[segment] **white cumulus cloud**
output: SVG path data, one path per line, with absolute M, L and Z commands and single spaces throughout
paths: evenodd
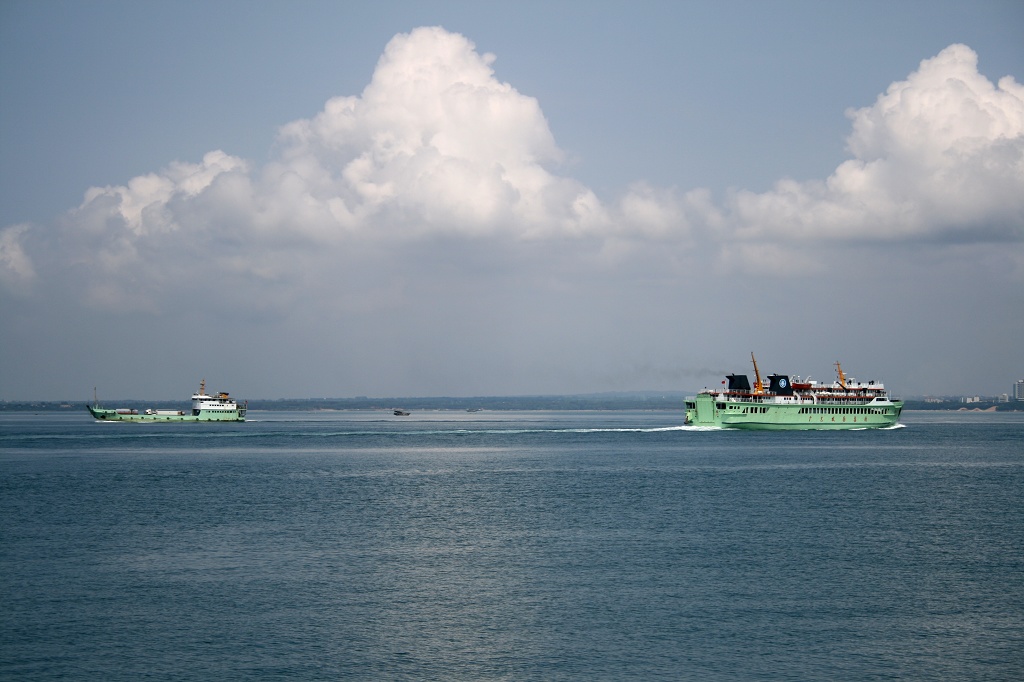
M 220 150 L 210 152 L 198 163 L 174 162 L 163 170 L 133 178 L 123 185 L 89 188 L 80 206 L 64 215 L 54 227 L 61 235 L 47 261 L 60 269 L 71 268 L 74 286 L 92 304 L 116 310 L 156 310 L 161 296 L 180 295 L 200 273 L 217 272 L 219 277 L 300 287 L 319 271 L 334 272 L 347 263 L 362 263 L 362 253 L 378 244 L 433 236 L 533 240 L 571 237 L 596 232 L 610 225 L 606 209 L 588 187 L 552 171 L 562 157 L 537 101 L 494 77 L 492 55 L 479 53 L 467 38 L 433 26 L 393 37 L 362 95 L 332 98 L 318 115 L 282 126 L 272 161 L 258 169 Z M 4 240 L 4 281 L 28 278 L 33 271 L 31 257 L 22 247 L 28 227 L 11 231 Z
M 436 27 L 416 29 L 409 34 L 396 36 L 389 44 L 362 96 L 332 98 L 317 116 L 285 125 L 280 133 L 281 159 L 268 169 L 268 182 L 275 183 L 277 178 L 298 177 L 312 201 L 328 205 L 340 229 L 449 232 L 472 234 L 512 231 L 528 234 L 578 229 L 595 219 L 593 208 L 596 201 L 589 190 L 573 180 L 555 175 L 546 167 L 562 159 L 538 102 L 495 78 L 492 67 L 493 55 L 479 55 L 467 38 Z
M 843 241 L 884 240 L 1019 241 L 1024 239 L 1024 87 L 1007 75 L 994 84 L 977 71 L 977 55 L 967 46 L 956 44 L 920 64 L 920 68 L 905 80 L 893 83 L 871 106 L 847 112 L 854 125 L 847 146 L 854 157 L 840 164 L 832 175 L 823 181 L 780 180 L 772 191 L 763 193 L 737 192 L 727 206 L 736 237 L 760 241 L 810 240 Z
M 332 98 L 317 115 L 281 127 L 272 160 L 259 168 L 221 151 L 208 152 L 199 163 L 178 162 L 118 186 L 89 188 L 82 203 L 48 228 L 12 226 L 0 235 L 0 285 L 23 288 L 46 270 L 101 308 L 150 310 L 213 271 L 228 282 L 227 293 L 265 282 L 278 292 L 259 299 L 287 306 L 291 292 L 330 280 L 343 288 L 342 270 L 371 272 L 374 257 L 381 268 L 403 269 L 398 259 L 419 239 L 462 240 L 462 253 L 501 252 L 504 245 L 555 242 L 567 259 L 586 251 L 595 268 L 615 269 L 629 259 L 647 269 L 660 262 L 676 273 L 686 269 L 680 254 L 715 252 L 754 260 L 773 253 L 781 262 L 788 248 L 879 240 L 983 242 L 1024 240 L 1024 88 L 1008 75 L 994 84 L 978 72 L 976 54 L 964 45 L 952 45 L 881 95 L 873 105 L 851 111 L 850 157 L 826 180 L 782 180 L 768 193 L 736 191 L 719 203 L 704 189 L 685 191 L 637 183 L 607 203 L 579 181 L 557 173 L 562 156 L 538 102 L 495 77 L 492 54 L 480 54 L 467 38 L 435 26 L 393 37 L 361 95 Z M 508 249 L 509 258 L 536 251 Z M 52 233 L 47 238 L 29 239 L 38 230 Z
M 26 252 L 22 244 L 22 239 L 31 226 L 25 224 L 13 226 L 0 230 L 0 282 L 13 291 L 24 292 L 33 282 L 36 278 L 36 270 L 32 260 Z

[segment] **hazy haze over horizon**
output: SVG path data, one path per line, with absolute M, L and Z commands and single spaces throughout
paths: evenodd
M 699 389 L 734 371 L 749 373 L 752 350 L 763 374 L 775 371 L 830 381 L 836 359 L 856 379 L 879 379 L 900 395 L 1002 394 L 1024 373 L 1024 5 L 1014 2 L 955 3 L 509 3 L 420 2 L 344 3 L 85 3 L 13 0 L 0 9 L 0 400 L 59 400 L 101 395 L 181 400 L 205 377 L 209 388 L 241 397 L 484 396 Z

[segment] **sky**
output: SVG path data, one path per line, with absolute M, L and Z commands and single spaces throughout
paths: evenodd
M 751 373 L 752 351 L 761 370 L 831 381 L 837 359 L 856 380 L 878 380 L 899 395 L 1000 395 L 1024 372 L 1024 2 L 944 2 L 457 2 L 111 1 L 3 0 L 0 4 L 0 400 L 87 400 L 95 389 L 108 398 L 187 399 L 200 381 L 241 398 L 475 396 L 700 390 L 731 372 Z

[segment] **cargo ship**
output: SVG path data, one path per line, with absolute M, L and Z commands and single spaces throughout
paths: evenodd
M 725 428 L 771 430 L 827 429 L 865 429 L 891 427 L 897 424 L 904 404 L 902 400 L 890 398 L 882 383 L 874 381 L 863 383 L 846 376 L 839 362 L 835 363 L 837 380 L 830 384 L 820 384 L 816 381 L 778 374 L 768 375 L 768 385 L 764 386 L 753 352 L 751 354 L 756 382 L 752 388 L 746 374 L 727 374 L 724 390 L 705 389 L 695 396 L 686 398 L 685 423 L 689 425 Z
M 140 413 L 139 410 L 127 408 L 107 409 L 100 406 L 94 395 L 94 405 L 87 405 L 87 409 L 95 419 L 103 421 L 152 422 L 244 422 L 248 403 L 240 405 L 225 392 L 220 392 L 215 395 L 206 395 L 205 390 L 205 379 L 201 381 L 199 391 L 191 396 L 191 410 L 155 409 L 147 409 Z

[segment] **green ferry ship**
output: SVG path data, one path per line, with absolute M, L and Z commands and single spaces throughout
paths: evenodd
M 898 423 L 904 402 L 889 396 L 882 383 L 871 381 L 864 383 L 846 377 L 839 362 L 835 363 L 838 380 L 828 385 L 797 377 L 791 382 L 788 375 L 770 374 L 765 388 L 752 352 L 756 384 L 751 388 L 748 375 L 727 374 L 727 385 L 724 390 L 705 389 L 696 396 L 687 398 L 685 423 L 689 425 L 724 428 L 770 430 L 832 429 L 865 429 L 891 427 Z
M 107 409 L 99 406 L 98 400 L 94 399 L 94 405 L 86 407 L 95 419 L 102 421 L 151 422 L 244 422 L 247 409 L 247 402 L 240 405 L 225 392 L 220 392 L 215 395 L 206 395 L 205 390 L 205 379 L 201 381 L 199 391 L 192 395 L 191 410 L 148 409 L 140 413 L 137 409 L 122 408 L 114 409 Z

